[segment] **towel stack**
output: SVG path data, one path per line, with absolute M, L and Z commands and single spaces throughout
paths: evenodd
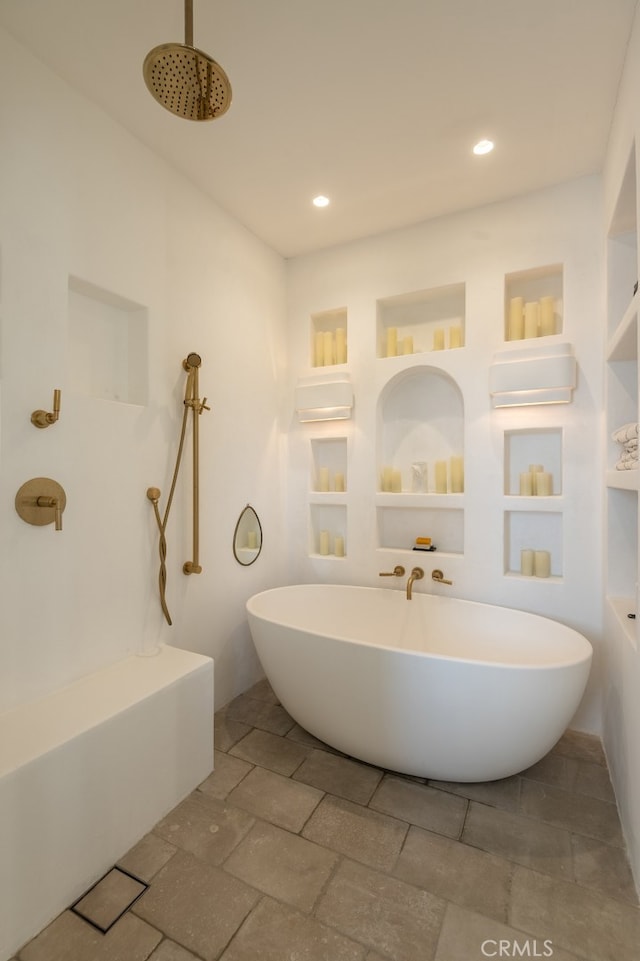
M 617 429 L 612 433 L 612 439 L 617 443 L 621 445 L 622 449 L 620 456 L 615 466 L 615 470 L 627 470 L 638 469 L 638 437 L 639 427 L 638 423 L 630 423 L 624 425 Z

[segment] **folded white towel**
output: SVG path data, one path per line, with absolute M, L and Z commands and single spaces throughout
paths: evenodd
M 628 423 L 614 430 L 612 434 L 612 439 L 621 444 L 638 437 L 639 431 L 639 427 L 638 423 Z
M 635 460 L 622 462 L 623 461 L 618 461 L 615 466 L 615 470 L 634 470 L 638 469 L 640 463 L 636 458 Z

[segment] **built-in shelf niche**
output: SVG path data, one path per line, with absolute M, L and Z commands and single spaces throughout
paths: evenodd
M 315 368 L 328 367 L 346 363 L 348 359 L 347 334 L 347 307 L 342 307 L 311 314 L 310 337 L 310 365 Z
M 310 488 L 312 492 L 329 493 L 344 493 L 347 488 L 347 439 L 343 437 L 335 437 L 333 438 L 316 438 L 311 440 L 311 467 Z
M 72 388 L 79 393 L 106 400 L 145 406 L 148 396 L 148 374 L 147 309 L 141 305 L 75 277 L 69 277 L 68 290 L 68 320 L 69 324 L 70 380 Z
M 461 283 L 384 298 L 377 301 L 377 356 L 381 358 L 463 346 L 465 342 L 465 285 Z
M 504 462 L 505 470 L 505 494 L 519 496 L 526 492 L 526 477 L 521 479 L 521 474 L 528 474 L 532 465 L 542 466 L 544 474 L 551 474 L 551 496 L 562 495 L 562 429 L 549 429 L 534 429 L 512 430 L 505 432 Z
M 464 550 L 464 513 L 462 509 L 447 508 L 377 507 L 378 548 L 409 551 L 416 564 L 423 566 L 433 561 L 435 567 L 439 555 L 444 553 L 461 555 Z M 433 551 L 423 551 L 413 550 L 417 537 L 431 537 L 432 543 L 437 549 Z
M 635 605 L 636 588 L 638 577 L 637 541 L 638 499 L 636 491 L 609 488 L 607 492 L 607 554 L 608 558 L 607 595 L 633 598 Z
M 309 551 L 310 555 L 338 559 L 347 555 L 347 518 L 346 507 L 342 505 L 310 504 Z
M 504 339 L 508 341 L 534 340 L 541 336 L 563 333 L 563 265 L 556 264 L 509 273 L 505 278 Z M 527 314 L 527 305 L 538 305 L 532 316 L 537 313 L 538 321 L 535 335 L 531 326 L 523 313 L 521 325 L 516 321 L 514 314 L 518 312 L 518 302 L 521 301 L 523 309 Z M 549 308 L 545 304 L 545 297 L 554 299 Z M 546 314 L 547 308 L 551 314 Z
M 421 490 L 426 494 L 437 492 L 436 475 L 436 463 L 446 463 L 447 479 L 447 492 L 452 492 L 451 475 L 451 457 L 464 457 L 464 407 L 461 391 L 451 376 L 437 368 L 420 366 L 400 372 L 388 382 L 381 394 L 378 409 L 378 444 L 377 489 L 382 492 L 385 473 L 392 470 L 399 473 L 399 492 L 418 492 L 412 465 L 426 464 L 426 482 Z
M 504 511 L 504 569 L 506 574 L 521 576 L 525 579 L 539 582 L 560 580 L 563 575 L 563 514 L 555 511 Z M 538 577 L 534 575 L 525 575 L 521 574 L 522 550 L 547 551 L 550 555 L 550 577 Z
M 610 225 L 607 240 L 607 295 L 608 337 L 612 336 L 627 310 L 634 297 L 634 289 L 638 279 L 636 158 L 635 146 L 631 151 Z

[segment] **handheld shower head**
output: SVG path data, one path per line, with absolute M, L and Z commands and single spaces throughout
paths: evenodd
M 213 59 L 193 46 L 193 0 L 185 0 L 185 44 L 169 43 L 157 46 L 148 53 L 143 63 L 143 76 L 148 89 L 156 101 L 175 115 L 194 121 L 205 121 L 214 119 L 224 114 L 230 106 L 232 93 L 230 82 L 223 68 Z

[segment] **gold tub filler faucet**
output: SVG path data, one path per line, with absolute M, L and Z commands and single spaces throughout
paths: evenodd
M 192 447 L 193 464 L 192 477 L 193 529 L 193 559 L 182 564 L 184 575 L 202 573 L 202 568 L 199 562 L 199 417 L 204 410 L 211 410 L 206 404 L 207 398 L 199 399 L 199 369 L 202 362 L 200 355 L 192 351 L 181 364 L 187 375 L 183 407 L 182 424 L 174 471 L 164 515 L 161 516 L 159 508 L 160 489 L 156 487 L 148 487 L 146 494 L 152 504 L 159 533 L 159 555 L 160 559 L 159 586 L 161 608 L 169 626 L 172 622 L 165 598 L 166 586 L 166 565 L 167 545 L 165 533 L 180 467 L 185 439 L 189 411 L 192 411 L 193 440 Z

